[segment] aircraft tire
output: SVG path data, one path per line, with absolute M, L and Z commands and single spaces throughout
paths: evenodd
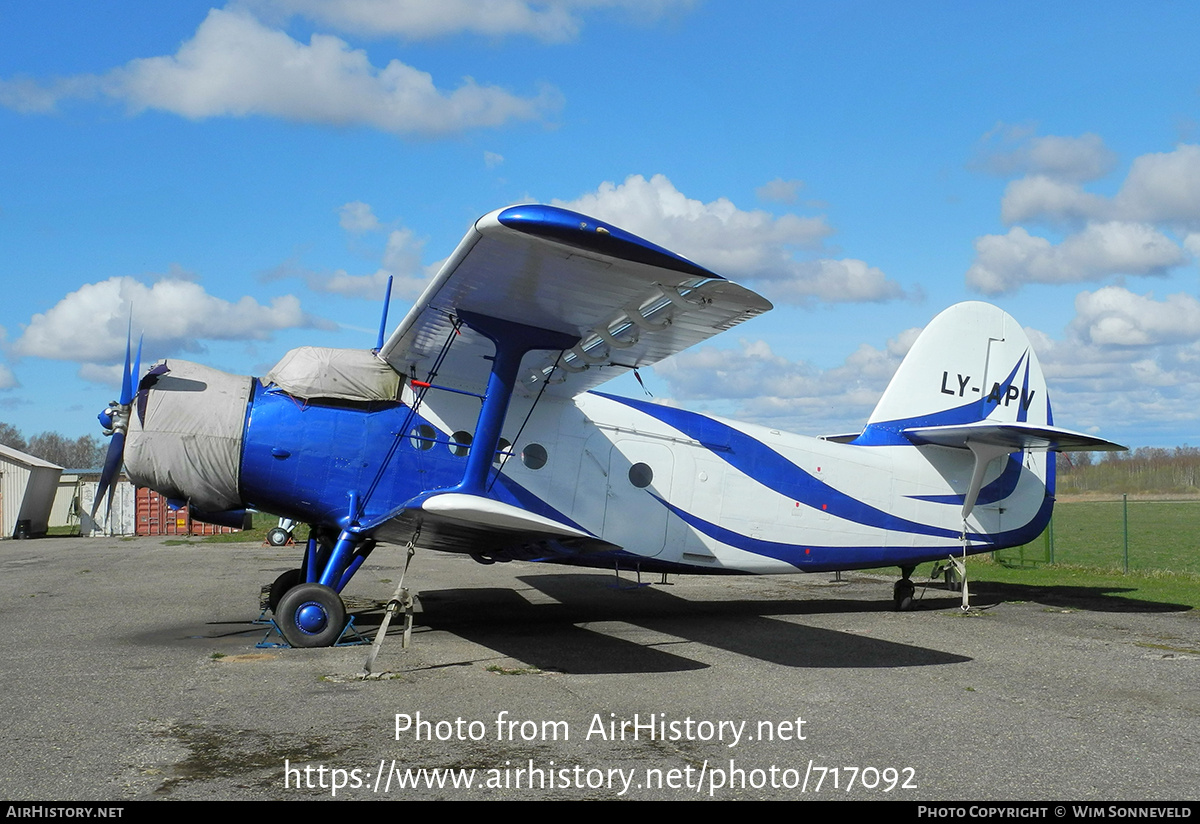
M 332 646 L 342 634 L 346 624 L 345 606 L 339 594 L 327 586 L 314 583 L 303 583 L 291 588 L 283 595 L 274 619 L 284 637 L 292 647 L 311 648 Z
M 268 597 L 268 605 L 273 614 L 277 612 L 280 601 L 287 591 L 304 582 L 304 577 L 301 569 L 293 569 L 280 574 L 271 585 Z
M 280 527 L 275 527 L 268 531 L 266 536 L 266 540 L 269 545 L 279 547 L 287 544 L 291 536 L 288 531 Z
M 894 586 L 894 597 L 895 609 L 898 611 L 908 611 L 912 609 L 913 600 L 915 593 L 915 586 L 909 579 L 905 578 L 896 582 Z

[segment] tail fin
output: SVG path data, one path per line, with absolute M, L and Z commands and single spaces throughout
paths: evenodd
M 972 480 L 964 495 L 963 518 L 970 513 L 982 484 L 985 470 L 994 458 L 1021 451 L 1121 450 L 1125 448 L 1103 439 L 1055 427 L 1042 370 L 1023 328 L 1005 311 L 983 302 L 970 302 L 954 305 L 934 318 L 914 343 L 855 443 L 860 445 L 933 444 L 970 450 L 974 457 Z M 1042 479 L 1052 484 L 1040 461 L 1035 464 Z
M 915 427 L 954 426 L 985 421 L 996 423 L 1024 423 L 1047 426 L 1051 421 L 1044 377 L 1025 333 L 1013 318 L 995 306 L 980 302 L 966 302 L 950 307 L 933 319 L 917 339 L 882 396 L 857 444 L 909 443 L 902 431 Z

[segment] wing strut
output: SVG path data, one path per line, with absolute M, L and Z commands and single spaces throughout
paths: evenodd
M 450 491 L 478 495 L 485 495 L 487 477 L 499 440 L 502 427 L 516 382 L 522 359 L 527 352 L 538 350 L 565 350 L 577 344 L 580 339 L 578 335 L 539 328 L 459 309 L 458 315 L 470 328 L 490 339 L 496 347 L 492 367 L 462 481 Z

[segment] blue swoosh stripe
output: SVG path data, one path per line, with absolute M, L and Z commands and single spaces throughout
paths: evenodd
M 869 527 L 930 536 L 959 538 L 959 531 L 908 520 L 869 505 L 833 488 L 817 479 L 760 441 L 727 425 L 693 412 L 600 393 L 593 394 L 627 405 L 664 422 L 709 447 L 712 452 L 740 472 L 788 498 L 836 517 Z M 715 449 L 709 444 L 723 444 L 729 448 Z
M 725 544 L 750 553 L 772 558 L 800 567 L 818 571 L 822 569 L 845 569 L 856 567 L 888 566 L 943 557 L 952 546 L 903 547 L 798 545 L 753 538 L 716 525 L 654 496 L 669 510 L 698 531 Z M 992 535 L 969 533 L 967 539 L 987 547 L 976 546 L 971 548 L 973 553 L 1027 543 L 1041 534 L 1049 520 L 1054 500 L 1048 495 L 1032 520 L 1020 528 Z
M 936 412 L 930 414 L 868 424 L 858 438 L 851 442 L 855 445 L 864 446 L 907 445 L 912 444 L 902 433 L 903 429 L 915 427 L 948 426 L 965 424 L 986 419 L 994 409 L 990 410 L 983 414 L 987 401 L 987 396 L 960 406 Z M 999 390 L 1002 394 L 1006 393 L 1014 380 L 1022 362 L 1026 360 L 1028 349 L 1018 360 L 1005 380 L 1000 383 Z
M 1023 467 L 1021 460 L 1014 456 L 1010 455 L 1002 472 L 995 480 L 983 487 L 976 501 L 976 505 L 986 505 L 1005 499 L 1014 492 L 1020 478 Z M 947 495 L 921 495 L 905 496 L 913 499 L 936 503 L 962 505 L 966 494 L 949 494 Z

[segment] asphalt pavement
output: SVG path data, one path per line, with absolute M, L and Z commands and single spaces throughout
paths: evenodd
M 12 800 L 263 799 L 638 799 L 1169 800 L 1200 799 L 1200 618 L 1190 609 L 1129 601 L 1099 592 L 977 590 L 965 615 L 956 592 L 918 587 L 917 610 L 891 611 L 891 580 L 857 573 L 759 577 L 645 578 L 537 564 L 480 565 L 465 556 L 419 553 L 406 576 L 417 603 L 412 646 L 403 650 L 397 623 L 385 639 L 371 678 L 361 677 L 368 647 L 299 650 L 257 647 L 270 628 L 257 624 L 260 589 L 297 562 L 300 550 L 168 539 L 45 539 L 0 542 L 4 663 L 0 693 L 0 798 Z M 346 589 L 358 626 L 372 638 L 403 568 L 403 552 L 381 547 Z

